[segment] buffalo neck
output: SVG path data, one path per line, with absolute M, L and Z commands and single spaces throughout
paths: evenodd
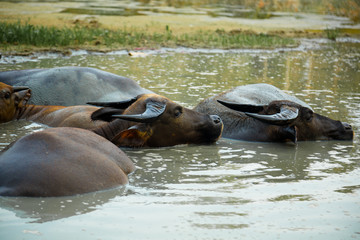
M 110 141 L 117 135 L 121 132 L 127 129 L 133 125 L 135 124 L 131 122 L 119 119 L 116 119 L 109 123 L 99 127 L 91 131 L 109 140 Z
M 60 109 L 62 109 L 66 107 L 64 106 L 52 106 L 34 105 L 30 104 L 30 105 L 23 106 L 25 107 L 19 109 L 15 119 L 23 119 L 38 122 L 43 123 L 43 121 L 44 117 Z

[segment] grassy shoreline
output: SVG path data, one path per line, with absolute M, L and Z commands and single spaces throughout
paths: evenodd
M 207 30 L 188 33 L 174 34 L 168 25 L 161 31 L 152 33 L 133 28 L 124 28 L 115 30 L 105 29 L 107 28 L 77 26 L 72 28 L 66 27 L 58 27 L 40 26 L 19 22 L 14 23 L 0 22 L 0 50 L 3 53 L 9 52 L 21 54 L 25 52 L 34 51 L 55 50 L 66 51 L 66 49 L 76 49 L 108 51 L 127 49 L 144 48 L 178 47 L 178 46 L 196 48 L 218 48 L 222 49 L 241 48 L 248 48 L 252 49 L 263 48 L 294 47 L 299 44 L 297 40 L 289 37 L 281 37 L 276 35 L 260 34 L 251 31 L 243 32 L 227 32 L 221 29 L 214 31 Z

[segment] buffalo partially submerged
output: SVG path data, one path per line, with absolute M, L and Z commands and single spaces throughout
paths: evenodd
M 234 89 L 206 99 L 197 105 L 194 110 L 204 113 L 211 114 L 216 114 L 221 117 L 224 124 L 223 137 L 228 138 L 251 141 L 267 141 L 274 142 L 320 140 L 353 140 L 353 130 L 349 124 L 334 120 L 313 112 L 310 106 L 298 99 L 285 93 L 276 87 L 266 84 L 254 84 L 250 85 L 240 86 Z
M 134 80 L 94 68 L 84 67 L 58 67 L 47 69 L 37 69 L 19 70 L 0 72 L 0 82 L 13 86 L 27 86 L 32 90 L 33 94 L 30 103 L 40 105 L 60 105 L 64 106 L 79 105 L 83 104 L 89 101 L 114 101 L 123 100 L 134 97 L 138 95 L 152 92 L 139 86 Z
M 162 96 L 154 94 L 144 94 L 128 100 L 119 102 L 92 102 L 92 104 L 104 106 L 102 108 L 87 106 L 70 106 L 72 107 L 27 105 L 27 101 L 30 96 L 30 91 L 24 87 L 13 87 L 0 83 L 0 123 L 22 118 L 52 125 L 66 122 L 70 125 L 80 122 L 84 116 L 87 123 L 90 119 L 104 121 L 100 126 L 95 128 L 91 131 L 78 128 L 61 127 L 48 129 L 28 135 L 11 144 L 0 153 L 0 195 L 11 196 L 24 196 L 43 197 L 73 195 L 110 188 L 127 183 L 127 174 L 134 170 L 134 166 L 128 157 L 112 143 L 118 146 L 137 147 L 148 146 L 153 147 L 170 146 L 178 144 L 197 143 L 214 143 L 221 135 L 223 126 L 221 119 L 217 116 L 199 113 L 181 106 Z M 76 109 L 82 109 L 87 113 L 78 115 Z M 72 121 L 63 121 L 72 116 Z
M 71 107 L 57 106 L 27 105 L 27 102 L 30 97 L 30 91 L 23 87 L 12 87 L 0 82 L 0 123 L 18 119 L 24 119 L 41 123 L 54 127 L 76 127 L 90 129 L 119 146 L 138 147 L 146 146 L 155 147 L 171 146 L 176 144 L 199 143 L 211 143 L 216 141 L 220 137 L 223 125 L 221 119 L 217 116 L 199 113 L 181 106 L 165 97 L 154 94 L 143 94 L 131 99 L 119 102 L 93 102 L 91 104 L 105 106 L 101 108 L 90 106 L 69 106 Z
M 77 128 L 65 128 L 52 128 L 42 131 L 33 133 L 19 139 L 0 152 L 0 195 L 9 196 L 51 197 L 72 195 L 107 189 L 128 183 L 127 175 L 136 169 L 130 159 L 115 145 L 90 131 Z
M 91 114 L 95 111 L 99 109 L 98 107 L 83 105 L 70 106 L 68 107 L 63 106 L 41 105 L 28 104 L 29 99 L 32 97 L 32 91 L 26 87 L 18 86 L 13 87 L 0 82 L 0 123 L 8 122 L 14 120 L 18 120 L 22 119 L 44 124 L 51 127 L 75 127 L 87 129 L 93 129 L 106 123 L 102 121 L 91 121 Z
M 178 144 L 186 144 L 193 143 L 197 144 L 206 143 L 212 143 L 218 140 L 221 136 L 223 125 L 221 120 L 218 116 L 200 113 L 183 107 L 168 99 L 162 96 L 154 94 L 145 94 L 129 100 L 121 102 L 110 102 L 106 103 L 96 102 L 90 104 L 105 106 L 92 114 L 92 119 L 99 120 L 112 121 L 108 124 L 100 127 L 93 131 L 110 140 L 117 145 L 122 146 L 136 147 L 147 146 L 151 147 L 170 146 Z

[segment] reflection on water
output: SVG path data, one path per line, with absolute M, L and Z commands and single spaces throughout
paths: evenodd
M 98 206 L 108 202 L 112 199 L 119 196 L 125 195 L 125 187 L 119 187 L 121 188 L 107 190 L 103 191 L 80 195 L 67 197 L 49 198 L 1 198 L 0 203 L 1 207 L 15 212 L 17 217 L 24 218 L 31 218 L 33 223 L 38 222 L 38 223 L 57 220 L 58 219 L 67 218 L 76 215 L 84 214 L 96 210 Z
M 61 66 L 89 66 L 133 78 L 144 87 L 169 97 L 189 107 L 195 106 L 200 100 L 239 85 L 264 82 L 277 86 L 309 103 L 317 112 L 352 124 L 356 133 L 354 141 L 300 142 L 296 144 L 258 143 L 222 139 L 216 144 L 203 146 L 187 145 L 156 149 L 123 149 L 137 165 L 137 170 L 129 177 L 130 183 L 124 187 L 72 197 L 42 199 L 14 198 L 0 198 L 0 239 L 29 239 L 41 237 L 55 239 L 75 237 L 93 239 L 130 239 L 240 239 L 247 238 L 260 239 L 269 238 L 290 239 L 294 238 L 339 239 L 359 238 L 359 185 L 358 179 L 360 154 L 358 130 L 360 126 L 360 48 L 355 44 L 338 44 L 334 46 L 327 44 L 316 48 L 288 51 L 282 50 L 266 51 L 260 50 L 252 51 L 192 50 L 188 49 L 149 51 L 146 56 L 134 58 L 122 53 L 83 55 L 61 58 L 51 58 L 0 64 L 0 70 L 20 69 Z M 45 127 L 24 121 L 0 125 L 0 149 L 19 137 Z

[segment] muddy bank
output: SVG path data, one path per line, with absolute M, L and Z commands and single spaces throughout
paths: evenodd
M 0 64 L 16 64 L 28 62 L 36 62 L 42 59 L 70 58 L 71 57 L 91 55 L 116 56 L 126 55 L 132 58 L 140 58 L 149 56 L 178 53 L 187 54 L 201 53 L 206 54 L 217 54 L 236 53 L 241 54 L 246 53 L 267 52 L 265 53 L 278 52 L 294 52 L 298 51 L 302 52 L 307 51 L 312 51 L 327 48 L 329 43 L 333 43 L 333 41 L 327 39 L 315 38 L 310 39 L 304 38 L 300 38 L 298 46 L 290 48 L 288 47 L 281 47 L 273 49 L 220 49 L 198 48 L 187 48 L 183 47 L 171 48 L 159 48 L 155 49 L 141 48 L 135 48 L 131 50 L 107 50 L 107 51 L 99 49 L 90 50 L 80 49 L 65 49 L 61 50 L 57 49 L 37 49 L 38 51 L 31 49 L 21 52 L 20 51 L 16 52 L 2 53 L 0 60 Z M 352 46 L 350 45 L 360 45 L 360 39 L 346 37 L 344 38 L 337 38 L 337 44 Z

